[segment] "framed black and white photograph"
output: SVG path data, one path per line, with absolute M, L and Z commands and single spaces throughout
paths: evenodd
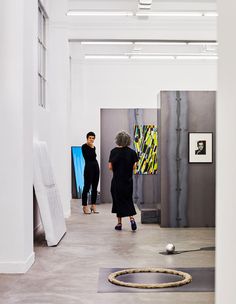
M 189 132 L 188 135 L 188 159 L 189 163 L 212 163 L 213 161 L 213 133 L 211 132 Z

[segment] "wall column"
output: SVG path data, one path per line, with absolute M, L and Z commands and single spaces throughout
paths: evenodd
M 23 273 L 27 271 L 34 261 L 33 242 L 33 214 L 32 209 L 33 205 L 32 182 L 32 128 L 32 105 L 35 100 L 35 86 L 37 80 L 34 67 L 37 60 L 37 35 L 35 38 L 35 31 L 37 28 L 37 1 L 33 0 L 5 0 L 1 2 L 0 19 L 0 38 L 2 47 L 0 49 L 0 61 L 1 65 L 0 74 L 1 107 L 0 114 L 0 140 L 1 144 L 0 155 L 0 242 L 1 246 L 0 251 L 0 273 Z
M 217 206 L 216 219 L 216 304 L 220 304 L 225 303 L 232 304 L 236 302 L 235 285 L 235 280 L 236 264 L 235 259 L 236 245 L 235 228 L 236 202 L 236 194 L 235 190 L 236 186 L 236 163 L 235 159 L 236 155 L 236 98 L 235 94 L 236 80 L 235 76 L 236 66 L 236 44 L 232 32 L 236 25 L 235 13 L 236 9 L 236 4 L 234 0 L 226 0 L 222 1 L 218 1 L 219 21 L 218 26 L 219 53 L 218 72 L 217 122 L 217 165 L 216 170 L 217 174 L 216 193 L 216 202 Z

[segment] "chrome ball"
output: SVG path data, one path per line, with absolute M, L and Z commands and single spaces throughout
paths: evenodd
M 175 249 L 175 248 L 174 244 L 173 244 L 170 243 L 166 245 L 166 250 L 167 254 L 169 254 L 174 253 Z

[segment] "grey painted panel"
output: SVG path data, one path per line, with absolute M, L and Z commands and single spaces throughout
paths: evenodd
M 216 93 L 211 91 L 205 92 L 188 92 L 189 108 L 188 122 L 189 128 L 189 132 L 213 132 L 213 164 L 189 164 L 188 167 L 189 174 L 188 199 L 191 203 L 188 207 L 188 217 L 192 227 L 201 226 L 215 226 L 215 105 Z
M 215 164 L 188 164 L 188 132 L 213 132 L 215 135 L 215 92 L 189 91 L 191 92 L 182 91 L 178 92 L 174 91 L 168 92 L 161 92 L 161 160 L 162 164 L 161 181 L 161 225 L 165 227 L 183 227 L 188 226 L 192 227 L 215 226 Z
M 127 109 L 116 109 L 118 110 L 110 109 L 101 109 L 101 168 L 101 181 L 100 179 L 101 187 L 101 203 L 111 203 L 112 201 L 110 192 L 110 188 L 112 176 L 112 172 L 108 169 L 108 165 L 109 157 L 111 149 L 115 147 L 115 137 L 117 133 L 121 130 L 129 131 L 129 122 L 127 118 Z
M 101 169 L 101 202 L 106 202 L 111 203 L 110 186 L 112 175 L 112 173 L 107 170 L 109 155 L 111 149 L 115 146 L 114 139 L 116 135 L 120 130 L 124 130 L 128 132 L 133 136 L 134 126 L 136 124 L 152 124 L 159 125 L 160 114 L 160 110 L 154 109 L 101 109 Z M 134 201 L 143 208 L 153 207 L 157 208 L 158 203 L 160 203 L 160 170 L 159 173 L 155 175 L 134 175 L 133 179 L 134 181 Z M 160 164 L 160 158 L 158 158 Z

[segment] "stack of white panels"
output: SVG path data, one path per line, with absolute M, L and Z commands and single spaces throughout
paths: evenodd
M 41 216 L 42 223 L 44 227 L 45 235 L 47 242 L 48 246 L 53 246 L 57 245 L 63 236 L 66 232 L 66 228 L 64 216 L 61 202 L 58 190 L 55 181 L 50 160 L 46 143 L 44 142 L 34 141 L 34 184 L 35 192 Z

